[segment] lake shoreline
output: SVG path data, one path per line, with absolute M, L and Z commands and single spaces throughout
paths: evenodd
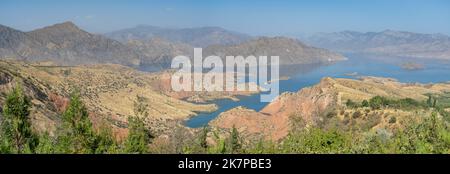
M 349 58 L 347 61 L 342 61 L 331 65 L 316 67 L 307 71 L 300 71 L 300 73 L 292 75 L 288 80 L 281 81 L 280 86 L 280 94 L 284 92 L 296 92 L 302 89 L 302 88 L 312 86 L 320 82 L 323 77 L 342 78 L 349 78 L 356 79 L 360 76 L 372 76 L 390 78 L 396 79 L 400 82 L 409 83 L 444 83 L 449 81 L 450 79 L 440 76 L 438 74 L 450 73 L 450 64 L 437 64 L 427 65 L 427 67 L 439 67 L 433 70 L 428 69 L 417 71 L 410 71 L 402 69 L 397 63 L 391 62 L 377 61 L 376 59 L 363 57 L 345 56 Z M 221 113 L 240 106 L 258 111 L 265 107 L 268 103 L 261 104 L 259 101 L 259 95 L 255 94 L 255 95 L 242 98 L 237 102 L 232 101 L 224 102 L 224 100 L 214 101 L 218 106 L 220 108 L 214 112 L 206 114 L 200 114 L 185 121 L 185 126 L 192 128 L 198 128 L 208 124 L 208 123 L 216 118 Z

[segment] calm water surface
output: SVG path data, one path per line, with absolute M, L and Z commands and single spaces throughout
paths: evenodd
M 404 70 L 398 65 L 405 61 L 401 59 L 395 59 L 393 62 L 392 59 L 382 59 L 364 58 L 354 55 L 346 55 L 349 59 L 349 60 L 336 63 L 336 64 L 324 66 L 310 66 L 300 67 L 298 66 L 294 68 L 290 67 L 280 67 L 281 70 L 294 69 L 295 71 L 291 72 L 290 79 L 280 82 L 280 93 L 288 91 L 295 92 L 305 87 L 311 86 L 319 82 L 324 77 L 351 78 L 357 78 L 354 76 L 350 76 L 347 74 L 355 73 L 359 76 L 370 76 L 389 77 L 394 78 L 402 82 L 414 82 L 427 83 L 446 82 L 450 81 L 450 62 L 446 61 L 423 61 L 415 60 L 413 61 L 422 64 L 426 67 L 421 70 Z M 198 116 L 192 118 L 186 121 L 186 126 L 195 128 L 203 126 L 223 112 L 238 106 L 242 106 L 259 111 L 269 103 L 260 102 L 260 95 L 253 95 L 251 96 L 239 96 L 240 101 L 236 102 L 228 99 L 222 99 L 211 102 L 217 104 L 219 108 L 217 111 L 210 113 L 199 113 Z

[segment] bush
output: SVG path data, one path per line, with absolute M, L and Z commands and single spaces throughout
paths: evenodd
M 361 107 L 369 107 L 369 102 L 367 100 L 363 100 L 361 105 L 363 106 Z
M 354 108 L 358 107 L 358 104 L 349 99 L 348 99 L 346 103 L 346 106 L 350 108 Z
M 350 152 L 351 138 L 346 134 L 342 132 L 336 130 L 332 130 L 328 131 L 317 128 L 311 128 L 300 133 L 290 134 L 283 142 L 282 148 L 282 152 L 287 153 L 312 153 L 316 154 L 321 153 L 346 153 Z
M 388 105 L 388 100 L 384 97 L 378 96 L 376 96 L 372 98 L 369 101 L 369 106 L 373 109 L 380 109 L 385 106 Z
M 404 98 L 406 99 L 401 99 L 396 101 L 392 101 L 392 106 L 399 109 L 412 109 L 423 108 L 427 107 L 423 104 L 413 99 L 409 98 Z
M 400 153 L 450 153 L 450 132 L 445 122 L 437 117 L 437 113 L 433 112 L 430 117 L 426 118 L 424 121 L 417 123 L 412 123 L 408 125 L 405 129 L 396 136 L 397 151 Z
M 337 116 L 337 111 L 335 110 L 328 112 L 326 115 L 327 118 L 332 118 Z
M 389 121 L 390 124 L 396 123 L 396 116 L 395 118 L 394 116 L 390 118 Z
M 362 129 L 364 130 L 368 130 L 375 126 L 379 124 L 382 118 L 380 117 L 382 116 L 376 113 L 372 113 L 374 114 L 370 114 L 367 118 L 368 118 L 364 124 L 362 124 Z
M 352 118 L 358 118 L 362 116 L 362 113 L 359 111 L 357 111 L 353 113 Z

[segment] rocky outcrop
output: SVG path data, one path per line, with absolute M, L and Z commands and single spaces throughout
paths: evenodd
M 283 93 L 259 112 L 243 108 L 236 108 L 223 113 L 217 118 L 210 123 L 211 126 L 222 129 L 229 129 L 235 127 L 247 136 L 262 136 L 268 139 L 275 140 L 279 140 L 286 136 L 292 127 L 292 120 L 300 118 L 305 127 L 321 125 L 328 120 L 330 115 L 338 115 L 335 110 L 344 107 L 346 101 L 349 99 L 356 102 L 367 100 L 375 96 L 383 96 L 394 99 L 410 98 L 421 101 L 428 99 L 427 94 L 441 94 L 445 92 L 450 92 L 450 84 L 411 84 L 401 83 L 393 79 L 373 77 L 363 77 L 359 80 L 347 79 L 341 79 L 323 78 L 320 83 L 311 87 L 304 88 L 295 93 Z M 344 115 L 340 120 L 345 121 Z M 349 111 L 344 111 L 348 114 Z
M 337 103 L 337 98 L 336 91 L 332 90 L 332 79 L 326 78 L 321 81 L 318 85 L 309 88 L 305 88 L 296 93 L 283 93 L 259 112 L 242 108 L 233 109 L 220 114 L 218 118 L 211 122 L 211 126 L 222 128 L 230 128 L 234 126 L 246 134 L 261 134 L 269 139 L 278 140 L 287 135 L 290 129 L 290 120 L 294 117 L 299 117 L 309 125 L 314 125 L 321 121 L 320 115 L 325 113 Z

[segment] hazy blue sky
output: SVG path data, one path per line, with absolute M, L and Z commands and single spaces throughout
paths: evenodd
M 450 0 L 283 0 L 279 1 L 271 0 L 157 0 L 136 0 L 132 1 L 118 0 L 36 0 L 0 0 L 0 24 L 27 31 L 44 26 L 64 21 L 72 21 L 87 31 L 101 33 L 134 26 L 140 24 L 175 27 L 218 26 L 233 30 L 256 35 L 266 34 L 271 35 L 294 34 L 320 32 L 328 32 L 345 30 L 368 31 L 378 31 L 389 29 L 429 33 L 441 33 L 450 34 Z

